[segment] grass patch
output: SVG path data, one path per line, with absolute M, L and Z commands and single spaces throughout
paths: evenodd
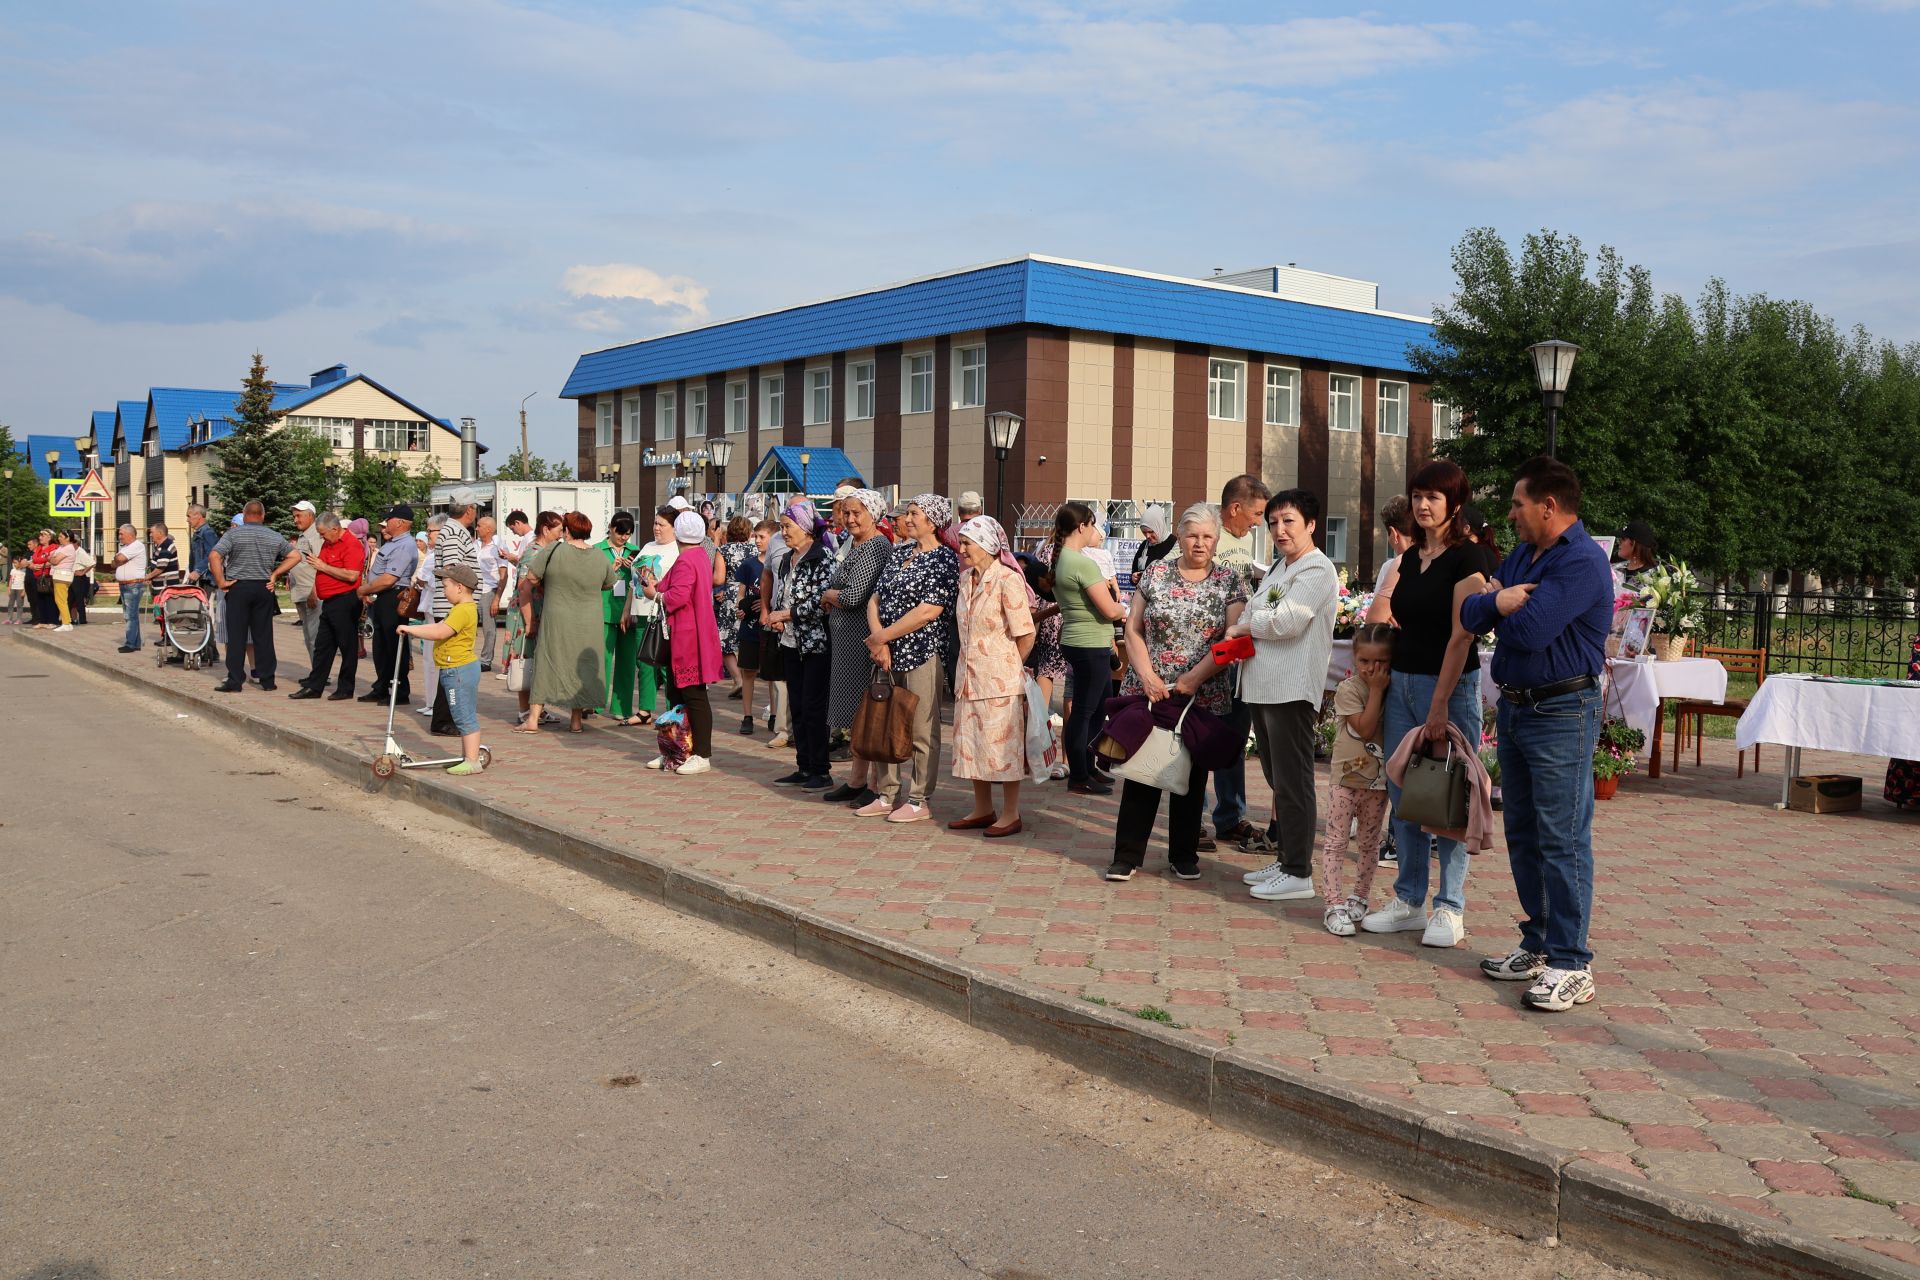
M 1891 1209 L 1897 1210 L 1897 1203 L 1865 1191 L 1855 1184 L 1852 1180 L 1842 1177 L 1842 1182 L 1846 1195 L 1852 1198 L 1876 1204 Z
M 1177 1023 L 1168 1011 L 1156 1006 L 1148 1005 L 1132 1011 L 1134 1017 L 1173 1027 L 1179 1027 L 1183 1024 Z
M 1110 1002 L 1103 997 L 1084 995 L 1080 997 L 1083 1001 L 1100 1006 L 1108 1006 Z

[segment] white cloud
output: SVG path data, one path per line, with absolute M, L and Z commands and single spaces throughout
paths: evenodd
M 699 320 L 707 317 L 708 288 L 686 276 L 665 277 L 649 268 L 635 264 L 608 263 L 596 265 L 573 265 L 564 272 L 562 287 L 574 298 L 635 300 L 682 312 L 688 319 Z

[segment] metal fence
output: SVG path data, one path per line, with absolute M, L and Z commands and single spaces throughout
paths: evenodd
M 1869 597 L 1839 594 L 1785 595 L 1762 592 L 1746 594 L 1727 593 L 1702 608 L 1703 628 L 1694 645 L 1767 650 L 1767 673 L 1801 672 L 1858 676 L 1905 677 L 1916 633 L 1920 633 L 1913 600 L 1896 595 Z

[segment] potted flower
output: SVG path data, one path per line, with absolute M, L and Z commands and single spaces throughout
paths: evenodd
M 1483 727 L 1482 742 L 1478 755 L 1481 763 L 1488 775 L 1491 786 L 1491 806 L 1495 811 L 1503 810 L 1503 798 L 1501 788 L 1501 771 L 1497 748 L 1497 736 L 1495 726 L 1490 722 Z
M 1644 732 L 1617 718 L 1607 718 L 1603 722 L 1596 744 L 1593 761 L 1595 795 L 1598 800 L 1610 799 L 1616 791 L 1621 777 L 1633 771 L 1637 766 L 1639 753 L 1646 741 Z
M 1689 639 L 1702 628 L 1702 620 L 1695 594 L 1700 585 L 1684 561 L 1658 564 L 1642 579 L 1646 606 L 1654 610 L 1652 633 L 1649 638 L 1649 651 L 1658 661 L 1672 661 L 1684 656 Z

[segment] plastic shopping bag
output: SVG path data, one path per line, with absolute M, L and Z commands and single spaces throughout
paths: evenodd
M 1029 777 L 1035 784 L 1049 780 L 1052 761 L 1049 757 L 1055 743 L 1050 725 L 1049 709 L 1036 680 L 1029 674 L 1024 680 L 1026 713 L 1026 764 Z

